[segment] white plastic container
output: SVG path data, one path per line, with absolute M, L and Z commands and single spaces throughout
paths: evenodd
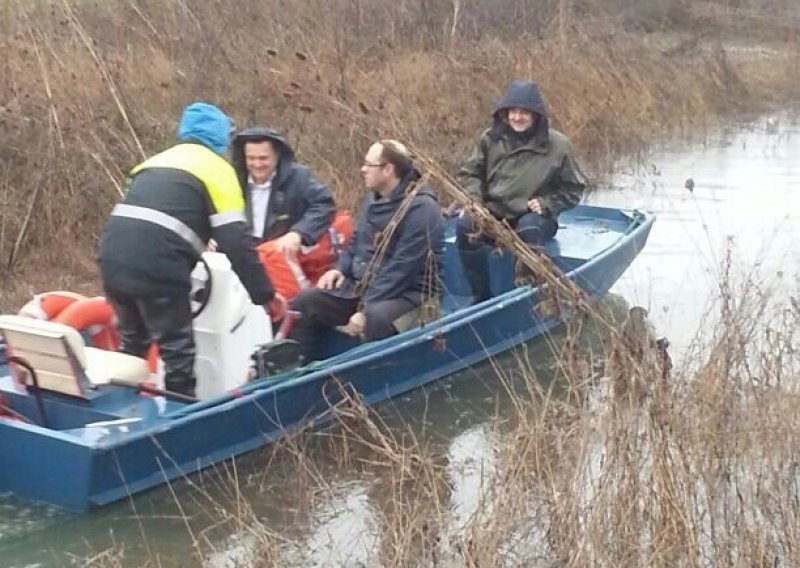
M 241 282 L 232 269 L 228 259 L 224 254 L 216 252 L 204 252 L 203 257 L 209 267 L 211 279 L 211 295 L 206 306 L 193 322 L 196 350 L 195 372 L 197 377 L 196 396 L 200 399 L 206 399 L 223 393 L 246 383 L 251 362 L 251 356 L 256 346 L 272 340 L 272 325 L 263 307 L 254 305 Z M 192 273 L 193 285 L 200 285 L 205 279 L 201 262 Z

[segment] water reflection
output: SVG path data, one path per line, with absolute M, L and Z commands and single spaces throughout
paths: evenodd
M 302 565 L 312 567 L 347 566 L 370 566 L 375 551 L 378 547 L 378 521 L 370 503 L 369 488 L 362 482 L 350 482 L 337 487 L 324 497 L 324 502 L 318 507 L 307 539 L 301 545 L 307 552 L 304 556 Z
M 460 533 L 477 513 L 488 490 L 492 487 L 496 468 L 496 456 L 494 452 L 497 445 L 496 437 L 490 434 L 488 424 L 482 424 L 469 429 L 454 437 L 448 449 L 448 458 L 447 475 L 452 487 L 449 526 L 453 533 Z M 484 513 L 491 514 L 490 510 Z

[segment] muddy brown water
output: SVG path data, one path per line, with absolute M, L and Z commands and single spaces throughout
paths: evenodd
M 800 127 L 781 114 L 725 129 L 702 145 L 665 148 L 653 154 L 643 165 L 614 176 L 614 187 L 599 190 L 588 198 L 589 203 L 652 210 L 659 215 L 647 246 L 601 305 L 619 316 L 632 304 L 646 307 L 658 334 L 669 337 L 673 358 L 687 360 L 696 355 L 713 330 L 723 262 L 729 250 L 735 277 L 749 277 L 752 284 L 781 297 L 800 295 Z M 251 566 L 260 544 L 256 534 L 232 523 L 221 523 L 220 507 L 236 512 L 237 497 L 250 504 L 263 527 L 283 536 L 279 562 L 283 565 L 314 566 L 375 566 L 380 534 L 380 500 L 386 497 L 373 473 L 365 473 L 322 455 L 321 432 L 304 441 L 324 476 L 325 491 L 307 494 L 291 474 L 290 459 L 266 466 L 264 455 L 256 453 L 237 461 L 237 468 L 223 467 L 192 477 L 193 488 L 186 480 L 80 517 L 0 496 L 0 567 L 81 566 L 110 547 L 124 559 L 123 566 Z M 511 412 L 493 368 L 486 365 L 460 373 L 434 386 L 381 405 L 379 415 L 394 432 L 406 432 L 426 441 L 443 459 L 450 488 L 447 521 L 456 532 L 479 505 L 482 481 L 492 466 L 494 438 Z M 551 342 L 540 339 L 528 345 L 528 355 L 545 377 L 552 363 Z M 514 372 L 514 355 L 500 358 L 499 367 Z M 237 477 L 239 494 L 231 490 L 230 478 Z

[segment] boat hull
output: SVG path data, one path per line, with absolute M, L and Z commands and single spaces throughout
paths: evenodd
M 79 438 L 67 432 L 57 432 L 32 424 L 0 420 L 0 492 L 8 491 L 26 499 L 46 502 L 77 512 L 116 501 L 272 442 L 305 425 L 323 423 L 331 418 L 331 406 L 342 400 L 344 393 L 355 393 L 370 406 L 442 378 L 519 345 L 561 324 L 568 311 L 559 316 L 542 317 L 537 311 L 538 291 L 529 287 L 516 288 L 480 304 L 454 312 L 425 327 L 360 347 L 312 366 L 299 375 L 250 383 L 236 393 L 188 406 L 178 405 L 151 421 L 107 427 L 96 433 L 96 439 Z M 642 216 L 627 233 L 621 233 L 612 245 L 594 255 L 569 275 L 591 299 L 597 299 L 606 293 L 644 247 L 654 218 Z M 585 208 L 596 219 L 600 208 Z

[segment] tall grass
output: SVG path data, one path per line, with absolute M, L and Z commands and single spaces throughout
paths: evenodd
M 505 84 L 514 77 L 531 77 L 540 82 L 555 125 L 570 136 L 590 174 L 610 171 L 621 156 L 633 156 L 667 135 L 703 137 L 707 127 L 732 114 L 797 99 L 797 14 L 792 2 L 772 2 L 767 9 L 754 2 L 623 2 L 507 0 L 503 2 L 444 0 L 317 0 L 294 2 L 243 0 L 238 2 L 122 0 L 95 3 L 76 0 L 4 1 L 8 33 L 3 36 L 4 67 L 0 85 L 0 160 L 0 264 L 4 268 L 0 309 L 15 309 L 30 292 L 64 287 L 91 293 L 97 288 L 93 257 L 97 235 L 130 166 L 171 143 L 177 114 L 186 103 L 199 99 L 215 101 L 242 125 L 267 124 L 283 129 L 297 148 L 299 157 L 331 184 L 342 206 L 356 203 L 360 185 L 357 166 L 368 143 L 377 136 L 401 136 L 446 171 L 452 172 L 464 157 Z M 769 42 L 769 58 L 742 57 L 726 48 L 733 42 Z
M 800 313 L 790 308 L 771 305 L 762 298 L 744 295 L 723 298 L 720 325 L 709 360 L 693 374 L 669 373 L 661 351 L 647 334 L 639 333 L 635 310 L 600 352 L 582 351 L 577 343 L 566 341 L 561 361 L 590 360 L 592 364 L 563 366 L 563 378 L 569 386 L 566 395 L 553 396 L 528 368 L 521 380 L 505 382 L 517 410 L 513 429 L 499 435 L 497 455 L 486 468 L 478 505 L 462 526 L 447 524 L 447 485 L 432 466 L 421 468 L 416 482 L 406 482 L 398 466 L 390 478 L 398 481 L 394 502 L 409 518 L 387 517 L 379 539 L 383 566 L 431 565 L 430 558 L 450 556 L 454 566 L 519 566 L 545 562 L 571 566 L 696 565 L 757 566 L 796 565 L 800 558 L 798 543 L 800 484 L 800 443 L 795 435 L 800 424 L 800 379 L 796 347 Z M 389 454 L 375 461 L 385 464 L 430 463 L 423 450 L 395 444 Z M 418 533 L 423 542 L 415 549 L 398 547 L 396 534 Z

